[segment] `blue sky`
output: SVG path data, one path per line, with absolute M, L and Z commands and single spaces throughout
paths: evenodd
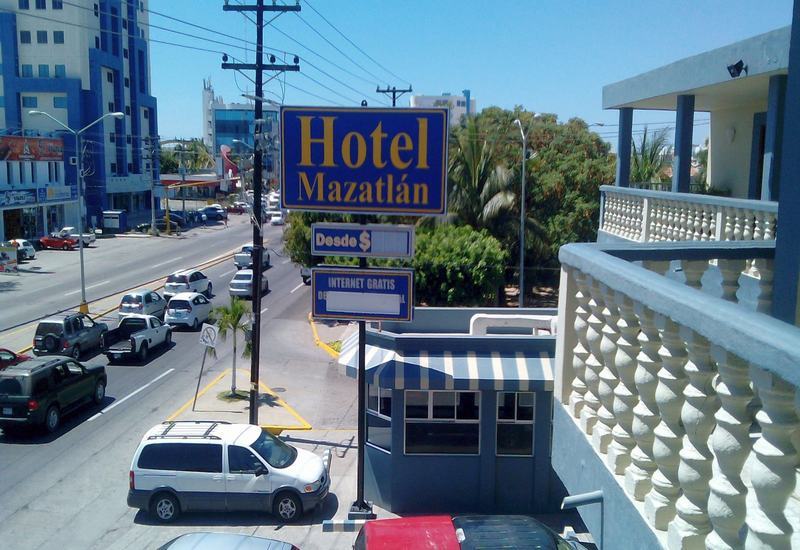
M 597 130 L 607 139 L 615 141 L 616 111 L 604 111 L 601 106 L 602 86 L 640 73 L 678 59 L 790 24 L 792 0 L 672 0 L 668 2 L 647 0 L 540 0 L 493 2 L 473 0 L 414 0 L 394 1 L 314 0 L 299 13 L 309 26 L 291 12 L 278 17 L 265 32 L 265 46 L 299 54 L 302 74 L 286 73 L 286 82 L 329 100 L 324 101 L 287 85 L 285 95 L 276 80 L 267 85 L 266 97 L 284 96 L 286 104 L 317 105 L 339 103 L 352 106 L 365 99 L 374 107 L 387 98 L 375 97 L 375 84 L 412 84 L 416 93 L 435 94 L 470 89 L 480 109 L 492 105 L 509 108 L 519 104 L 532 111 L 556 113 L 562 121 L 574 116 L 608 125 Z M 252 92 L 253 86 L 244 76 L 220 69 L 221 54 L 151 43 L 152 89 L 159 103 L 159 133 L 165 137 L 198 137 L 201 133 L 201 79 L 210 77 L 217 93 L 227 101 L 238 101 L 243 90 Z M 151 1 L 150 10 L 213 29 L 216 33 L 189 27 L 151 12 L 149 24 L 198 36 L 193 38 L 151 27 L 151 38 L 225 52 L 241 60 L 253 61 L 253 47 L 235 38 L 255 42 L 254 25 L 238 13 L 222 11 L 222 2 L 207 0 Z M 634 123 L 671 121 L 673 112 L 636 112 Z M 311 6 L 375 60 L 400 78 L 388 73 L 345 40 Z M 699 144 L 707 133 L 707 125 L 697 124 L 694 141 Z M 708 117 L 698 112 L 696 123 Z M 323 60 L 307 47 L 328 59 Z M 407 106 L 406 97 L 398 105 Z M 294 38 L 300 45 L 278 32 Z

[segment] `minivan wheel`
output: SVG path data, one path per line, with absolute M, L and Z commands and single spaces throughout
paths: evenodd
M 75 345 L 72 350 L 71 355 L 72 358 L 76 360 L 80 360 L 81 352 L 80 347 L 79 345 Z
M 302 510 L 301 504 L 299 498 L 292 493 L 286 492 L 278 495 L 277 499 L 275 500 L 273 512 L 275 516 L 286 522 L 292 522 L 298 519 L 301 514 Z
M 103 402 L 105 395 L 105 384 L 103 381 L 99 381 L 96 383 L 95 390 L 93 396 L 94 402 L 99 405 Z
M 48 433 L 52 433 L 56 431 L 60 425 L 60 411 L 57 405 L 51 405 L 48 409 L 46 413 L 45 420 L 45 427 Z
M 154 517 L 160 522 L 167 523 L 174 521 L 180 515 L 180 508 L 177 500 L 171 493 L 159 493 L 152 499 L 152 503 L 150 509 Z

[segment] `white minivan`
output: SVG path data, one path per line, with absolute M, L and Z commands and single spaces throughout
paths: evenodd
M 148 511 L 157 521 L 170 522 L 186 511 L 268 511 L 287 523 L 295 521 L 304 513 L 312 510 L 326 498 L 329 488 L 330 450 L 323 458 L 309 451 L 292 447 L 257 426 L 216 421 L 172 421 L 156 425 L 144 435 L 133 457 L 129 477 L 128 506 Z

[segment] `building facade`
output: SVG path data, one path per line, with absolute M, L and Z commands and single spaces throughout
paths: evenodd
M 149 209 L 151 183 L 158 180 L 158 162 L 149 158 L 148 149 L 157 138 L 157 102 L 151 94 L 146 3 L 142 1 L 107 0 L 100 2 L 67 3 L 57 0 L 0 0 L 0 52 L 0 132 L 7 135 L 60 137 L 64 139 L 64 153 L 70 161 L 63 176 L 65 185 L 74 185 L 78 178 L 74 137 L 46 117 L 31 115 L 30 110 L 44 111 L 74 129 L 83 128 L 109 112 L 124 112 L 122 119 L 107 119 L 86 131 L 82 137 L 85 180 L 86 226 L 101 226 L 102 211 L 108 209 L 125 209 L 130 215 L 145 214 Z
M 438 108 L 445 107 L 449 109 L 449 121 L 451 126 L 459 125 L 463 117 L 470 115 L 474 115 L 477 111 L 476 101 L 467 95 L 452 95 L 449 93 L 444 93 L 440 95 L 412 95 L 410 98 L 410 107 L 415 108 Z M 466 94 L 470 91 L 465 90 Z

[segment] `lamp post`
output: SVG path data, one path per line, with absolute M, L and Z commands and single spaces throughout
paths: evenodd
M 521 178 L 520 209 L 519 246 L 519 299 L 518 308 L 524 308 L 524 257 L 525 249 L 524 245 L 525 235 L 525 207 L 526 189 L 525 168 L 527 152 L 527 137 L 523 129 L 520 119 L 515 119 L 514 124 L 519 127 L 520 132 L 522 139 L 522 155 Z
M 114 118 L 119 119 L 125 116 L 123 112 L 115 112 L 107 113 L 84 127 L 78 130 L 73 129 L 68 126 L 48 113 L 36 110 L 32 110 L 27 113 L 36 116 L 44 116 L 50 119 L 69 132 L 75 137 L 76 154 L 77 158 L 78 180 L 79 234 L 80 273 L 81 277 L 81 302 L 79 308 L 80 313 L 88 313 L 88 305 L 86 299 L 85 275 L 82 232 L 84 231 L 84 214 L 83 193 L 84 181 L 83 158 L 81 147 L 81 137 L 86 131 L 107 118 Z

